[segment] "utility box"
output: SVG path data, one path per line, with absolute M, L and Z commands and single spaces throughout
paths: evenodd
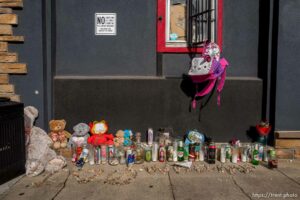
M 4 98 L 0 98 L 0 184 L 1 184 L 24 173 L 25 173 L 25 163 L 26 159 L 25 152 L 25 144 L 24 121 L 24 104 L 10 101 Z

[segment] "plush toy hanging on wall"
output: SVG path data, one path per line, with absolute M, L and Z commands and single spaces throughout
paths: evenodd
M 192 104 L 192 108 L 196 108 L 196 97 L 202 97 L 210 93 L 213 89 L 216 83 L 217 84 L 218 100 L 218 105 L 220 105 L 220 94 L 224 86 L 225 81 L 226 77 L 226 70 L 228 63 L 225 58 L 220 58 L 220 50 L 218 45 L 214 43 L 206 43 L 204 47 L 204 53 L 199 57 L 193 58 L 191 67 L 188 74 L 193 82 L 196 86 L 196 92 L 193 99 Z M 198 84 L 205 82 L 209 82 L 203 89 L 199 91 Z
M 106 121 L 104 120 L 103 120 L 99 122 L 97 121 L 95 121 L 89 124 L 90 128 L 90 131 L 91 135 L 88 139 L 88 143 L 94 146 L 107 145 L 113 145 L 114 143 L 114 137 L 112 134 L 108 134 L 108 125 Z

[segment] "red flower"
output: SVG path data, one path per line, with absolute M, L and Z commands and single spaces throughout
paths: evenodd
M 271 126 L 263 127 L 265 126 L 256 125 L 256 129 L 259 134 L 259 135 L 263 136 L 267 136 L 270 132 L 272 127 Z

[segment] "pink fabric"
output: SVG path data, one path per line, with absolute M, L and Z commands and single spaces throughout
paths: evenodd
M 220 104 L 220 98 L 221 100 L 220 94 L 224 86 L 226 77 L 226 67 L 228 66 L 228 62 L 223 58 L 219 61 L 221 68 L 222 71 L 217 73 L 213 72 L 208 73 L 210 74 L 204 75 L 194 75 L 190 76 L 193 82 L 197 84 L 200 83 L 204 83 L 202 82 L 208 81 L 208 83 L 202 90 L 198 92 L 198 89 L 196 84 L 196 89 L 197 91 L 192 102 L 192 106 L 195 110 L 196 106 L 196 102 L 195 98 L 198 97 L 202 97 L 206 95 L 211 92 L 214 87 L 217 81 L 218 86 L 217 84 L 218 99 L 217 100 L 219 106 Z
M 221 92 L 224 86 L 226 78 L 226 68 L 228 65 L 228 63 L 226 59 L 222 58 L 221 60 L 220 58 L 220 62 L 221 66 L 223 69 L 224 70 L 219 79 L 217 88 L 218 96 L 217 103 L 219 107 L 221 104 Z
M 201 97 L 207 95 L 213 88 L 216 82 L 216 78 L 212 79 L 211 78 L 208 82 L 208 83 L 201 91 L 196 93 L 195 96 L 196 97 Z
M 195 109 L 196 107 L 196 101 L 197 100 L 193 99 L 192 104 L 192 108 Z

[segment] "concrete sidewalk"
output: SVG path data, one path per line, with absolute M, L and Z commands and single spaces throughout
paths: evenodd
M 54 199 L 59 200 L 74 199 L 131 199 L 171 199 L 230 199 L 234 200 L 253 199 L 300 199 L 300 160 L 296 160 L 292 162 L 282 159 L 279 163 L 279 169 L 270 170 L 263 166 L 259 166 L 254 169 L 250 164 L 248 165 L 253 171 L 249 173 L 244 173 L 237 170 L 230 171 L 226 170 L 222 172 L 218 167 L 221 164 L 211 165 L 198 163 L 199 169 L 187 170 L 183 169 L 178 174 L 170 164 L 152 163 L 146 163 L 139 165 L 134 165 L 131 170 L 127 170 L 125 166 L 121 165 L 115 167 L 107 165 L 99 165 L 93 166 L 85 165 L 82 171 L 78 172 L 76 168 L 71 164 L 66 168 L 60 172 L 53 175 L 45 174 L 34 178 L 24 177 L 20 178 L 13 184 L 0 186 L 0 192 L 2 190 L 2 194 L 0 194 L 0 199 L 11 200 L 20 199 L 43 200 Z M 119 175 L 123 175 L 123 185 L 117 185 Z M 80 183 L 85 176 L 90 176 L 90 182 L 84 183 Z M 8 188 L 3 192 L 3 187 Z M 231 169 L 232 164 L 227 166 Z

